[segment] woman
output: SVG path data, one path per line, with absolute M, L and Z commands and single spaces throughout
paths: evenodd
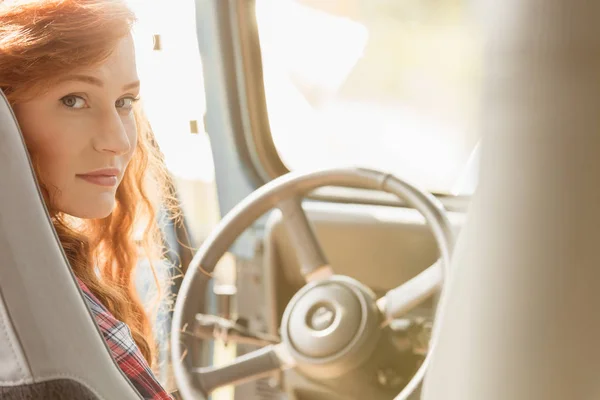
M 151 132 L 138 106 L 139 88 L 133 44 L 130 32 L 134 16 L 120 0 L 0 0 L 0 88 L 8 98 L 20 125 L 53 223 L 72 268 L 116 362 L 145 399 L 171 399 L 152 374 L 155 349 L 150 321 L 135 290 L 134 275 L 139 247 L 134 240 L 133 232 L 143 227 L 145 255 L 155 260 L 161 254 L 160 237 L 147 187 L 149 178 L 161 188 L 166 180 L 160 156 L 154 146 Z

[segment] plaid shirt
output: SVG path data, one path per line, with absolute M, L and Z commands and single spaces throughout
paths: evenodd
M 128 326 L 114 317 L 91 292 L 87 286 L 81 281 L 77 279 L 80 286 L 84 294 L 85 299 L 89 306 L 101 331 L 104 338 L 108 345 L 112 356 L 122 371 L 129 379 L 133 385 L 145 400 L 174 400 L 162 387 L 156 379 L 149 366 L 136 345 L 132 337 Z

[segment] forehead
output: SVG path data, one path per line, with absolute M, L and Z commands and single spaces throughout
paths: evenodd
M 114 50 L 107 59 L 100 64 L 94 67 L 81 69 L 76 72 L 93 76 L 102 80 L 107 84 L 113 84 L 121 86 L 124 83 L 129 83 L 138 79 L 135 57 L 134 43 L 132 37 L 129 35 L 119 41 Z

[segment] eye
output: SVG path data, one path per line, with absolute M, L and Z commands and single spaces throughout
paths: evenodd
M 139 99 L 132 97 L 125 97 L 120 99 L 115 102 L 115 106 L 118 108 L 128 110 L 132 108 L 134 103 Z
M 75 95 L 68 95 L 60 99 L 60 100 L 66 107 L 74 109 L 79 109 L 86 108 L 87 105 L 85 99 L 79 96 Z

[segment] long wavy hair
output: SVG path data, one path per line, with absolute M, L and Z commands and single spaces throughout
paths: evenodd
M 161 154 L 154 141 L 152 131 L 140 107 L 136 106 L 133 111 L 137 125 L 138 143 L 121 183 L 116 192 L 116 206 L 111 215 L 104 219 L 78 220 L 63 214 L 53 208 L 43 182 L 39 181 L 54 226 L 74 273 L 108 309 L 115 317 L 128 325 L 135 342 L 151 366 L 155 360 L 155 346 L 150 319 L 135 287 L 135 271 L 141 249 L 150 260 L 157 260 L 162 254 L 162 240 L 155 216 L 156 193 L 160 204 L 169 203 L 168 180 Z M 56 79 L 79 68 L 96 66 L 108 58 L 120 40 L 130 33 L 135 17 L 122 0 L 0 0 L 0 87 L 12 105 L 25 101 L 51 87 Z M 144 230 L 141 242 L 135 240 L 135 233 L 140 229 Z M 35 169 L 35 153 L 32 157 Z

